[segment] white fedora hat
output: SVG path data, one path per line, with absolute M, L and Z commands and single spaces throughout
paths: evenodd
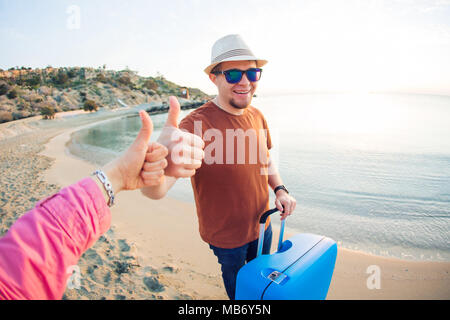
M 244 41 L 240 35 L 236 34 L 232 34 L 221 38 L 215 42 L 212 48 L 211 55 L 211 64 L 207 68 L 203 69 L 206 74 L 209 74 L 213 68 L 221 62 L 230 61 L 255 60 L 257 63 L 257 67 L 261 67 L 269 61 L 257 58 L 252 52 L 248 46 Z

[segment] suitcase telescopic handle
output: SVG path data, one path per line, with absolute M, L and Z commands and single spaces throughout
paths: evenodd
M 278 208 L 273 208 L 275 209 L 271 209 L 263 213 L 260 218 L 259 222 L 260 224 L 264 223 L 265 224 L 268 217 L 272 214 L 278 211 Z
M 260 225 L 259 236 L 257 254 L 259 257 L 262 253 L 263 246 L 264 240 L 265 224 L 267 220 L 268 217 L 272 214 L 280 210 L 277 209 L 279 208 L 274 208 L 267 211 L 262 214 L 259 221 Z M 283 237 L 286 219 L 285 219 L 281 221 L 281 223 L 280 232 L 278 246 L 278 251 L 281 247 L 281 245 L 283 241 Z

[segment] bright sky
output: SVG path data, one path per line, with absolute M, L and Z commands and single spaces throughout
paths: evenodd
M 211 46 L 218 38 L 231 33 L 240 33 L 256 55 L 270 61 L 265 67 L 258 93 L 284 93 L 330 91 L 388 91 L 445 94 L 450 96 L 450 0 L 435 0 L 359 1 L 347 0 L 313 1 L 233 0 L 222 1 L 204 0 L 121 1 L 113 0 L 0 0 L 0 68 L 6 69 L 15 66 L 37 67 L 82 66 L 99 67 L 106 63 L 107 69 L 121 70 L 127 66 L 142 76 L 155 76 L 158 71 L 168 79 L 182 85 L 199 88 L 210 94 L 216 93 L 215 87 L 202 71 L 209 63 Z

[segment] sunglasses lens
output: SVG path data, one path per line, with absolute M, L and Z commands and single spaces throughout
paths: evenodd
M 224 72 L 226 77 L 227 82 L 232 83 L 238 83 L 242 78 L 243 72 L 239 70 L 229 70 Z
M 249 81 L 254 82 L 259 81 L 261 76 L 262 69 L 257 68 L 253 68 L 245 71 L 243 71 L 236 69 L 228 70 L 223 72 L 225 75 L 226 79 L 228 83 L 233 84 L 240 82 L 244 73 L 246 73 L 246 75 Z
M 246 73 L 247 76 L 249 81 L 254 82 L 258 81 L 260 79 L 261 75 L 261 69 L 248 69 Z

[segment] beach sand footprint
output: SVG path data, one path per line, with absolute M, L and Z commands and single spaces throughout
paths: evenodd
M 181 270 L 180 269 L 178 266 L 170 264 L 168 264 L 162 268 L 163 273 L 164 272 L 171 273 L 177 273 Z

